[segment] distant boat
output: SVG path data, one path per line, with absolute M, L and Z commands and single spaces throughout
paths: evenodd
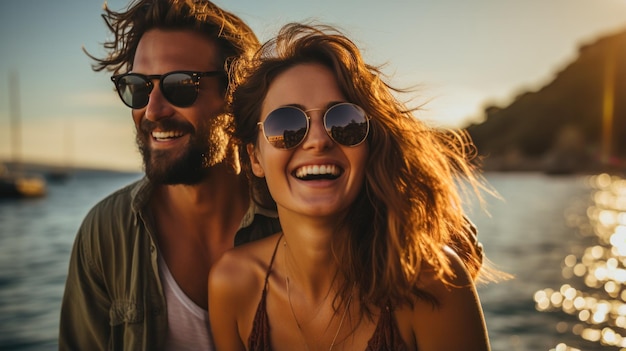
M 45 180 L 40 175 L 32 175 L 20 174 L 9 172 L 5 165 L 0 165 L 0 199 L 5 198 L 41 197 L 46 195 L 47 189 Z
M 62 140 L 64 141 L 65 161 L 60 165 L 53 166 L 49 166 L 45 173 L 45 177 L 49 182 L 54 183 L 63 183 L 67 181 L 71 176 L 72 171 L 71 162 L 73 147 L 73 126 L 71 120 L 67 120 L 64 130 L 64 134 L 62 136 Z
M 70 173 L 67 170 L 59 168 L 49 169 L 45 174 L 45 178 L 51 182 L 60 183 L 67 181 L 70 177 Z
M 10 78 L 9 85 L 9 102 L 11 114 L 11 135 L 14 161 L 17 165 L 16 170 L 10 171 L 4 164 L 0 164 L 0 198 L 39 197 L 46 195 L 47 187 L 45 179 L 39 175 L 33 175 L 22 172 L 19 157 L 19 151 L 21 148 L 21 128 L 19 82 L 17 72 L 13 72 Z

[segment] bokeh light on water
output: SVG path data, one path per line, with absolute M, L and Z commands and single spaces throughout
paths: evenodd
M 534 295 L 537 311 L 548 312 L 561 311 L 573 317 L 570 322 L 566 321 L 560 322 L 557 328 L 560 332 L 570 332 L 589 342 L 626 351 L 626 249 L 626 180 L 606 174 L 589 177 L 589 184 L 594 190 L 590 205 L 586 212 L 587 221 L 572 220 L 581 234 L 592 238 L 589 245 L 579 252 L 567 255 L 562 262 L 562 274 L 569 282 L 557 288 L 547 288 L 537 291 Z M 578 350 L 560 343 L 554 351 L 571 351 Z

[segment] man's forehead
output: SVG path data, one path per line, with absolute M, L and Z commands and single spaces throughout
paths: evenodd
M 190 30 L 168 30 L 155 29 L 145 32 L 138 44 L 133 63 L 133 71 L 146 69 L 161 70 L 193 70 L 202 71 L 215 70 L 220 68 L 221 64 L 218 59 L 220 55 L 218 46 L 215 41 L 210 39 L 203 35 Z

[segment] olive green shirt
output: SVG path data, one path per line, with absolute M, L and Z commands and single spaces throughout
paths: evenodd
M 162 349 L 167 333 L 167 307 L 157 265 L 159 252 L 157 248 L 154 223 L 148 205 L 154 187 L 145 177 L 140 180 L 111 194 L 94 206 L 86 216 L 77 233 L 69 263 L 69 269 L 61 309 L 59 343 L 59 350 L 147 350 L 154 351 Z M 278 232 L 280 228 L 276 213 L 256 206 L 252 203 L 244 218 L 234 240 L 237 245 Z

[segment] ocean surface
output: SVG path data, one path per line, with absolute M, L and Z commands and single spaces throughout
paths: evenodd
M 479 229 L 479 237 L 492 264 L 516 277 L 512 280 L 495 284 L 480 285 L 479 289 L 493 350 L 529 351 L 620 350 L 621 335 L 626 336 L 624 325 L 626 313 L 620 309 L 626 296 L 620 294 L 624 280 L 619 279 L 624 260 L 611 245 L 611 232 L 623 232 L 626 237 L 626 185 L 622 180 L 603 176 L 551 176 L 535 173 L 488 173 L 487 178 L 504 200 L 488 198 L 487 207 L 490 217 L 476 208 L 471 208 L 470 216 Z M 139 178 L 141 174 L 92 171 L 75 173 L 64 182 L 50 183 L 48 196 L 38 199 L 0 200 L 0 350 L 56 350 L 60 303 L 63 292 L 69 256 L 76 231 L 87 211 L 98 201 L 113 190 Z

